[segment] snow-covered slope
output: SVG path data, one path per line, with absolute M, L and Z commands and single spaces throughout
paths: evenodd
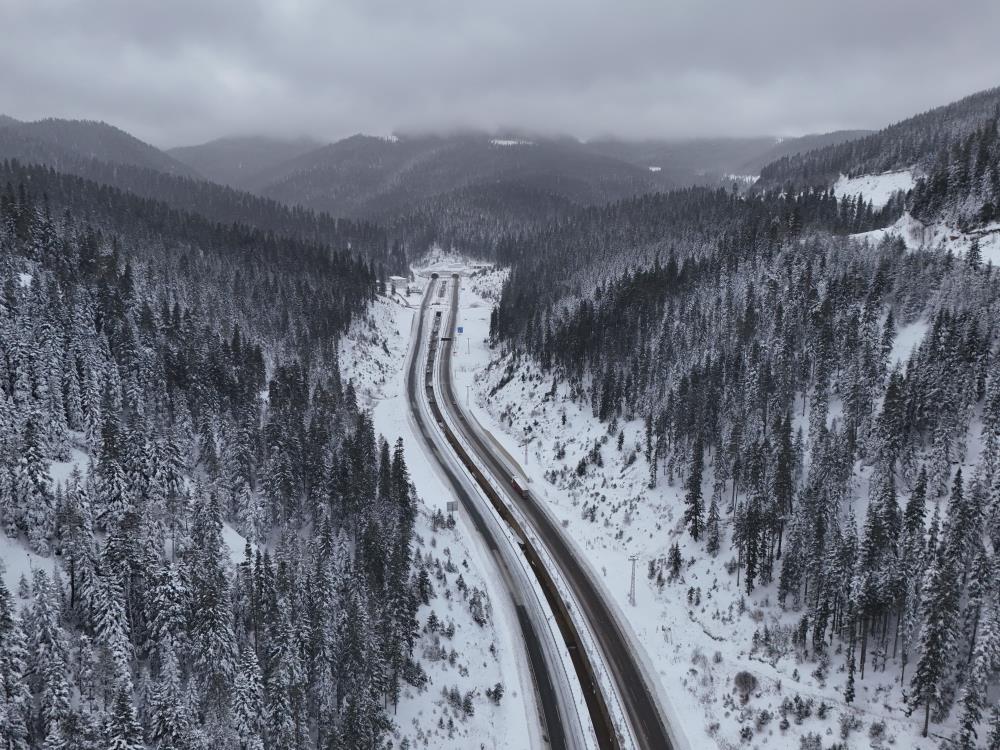
M 877 245 L 887 236 L 900 237 L 908 249 L 913 250 L 923 249 L 950 252 L 958 256 L 964 256 L 974 240 L 978 240 L 983 263 L 991 263 L 995 266 L 1000 265 L 1000 221 L 968 232 L 963 232 L 946 223 L 924 224 L 908 213 L 904 213 L 896 222 L 888 227 L 858 234 L 852 235 L 855 239 Z
M 852 178 L 842 175 L 833 186 L 833 192 L 837 197 L 863 195 L 866 201 L 871 201 L 875 210 L 883 207 L 895 193 L 901 191 L 906 192 L 913 188 L 915 181 L 914 173 L 908 169 L 873 175 L 864 175 Z
M 511 455 L 517 457 L 532 480 L 532 493 L 544 500 L 632 629 L 633 646 L 657 678 L 663 705 L 694 748 L 796 748 L 811 735 L 827 747 L 847 734 L 848 747 L 890 746 L 927 750 L 938 746 L 941 738 L 920 739 L 918 723 L 906 716 L 903 697 L 893 671 L 866 674 L 856 685 L 857 697 L 851 706 L 842 700 L 846 674 L 843 652 L 821 662 L 803 659 L 791 643 L 802 613 L 778 607 L 775 583 L 746 595 L 738 583 L 735 560 L 711 557 L 683 531 L 683 491 L 678 478 L 660 477 L 656 489 L 648 488 L 648 468 L 642 456 L 643 426 L 639 421 L 618 424 L 624 435 L 620 450 L 615 433 L 570 398 L 566 384 L 555 386 L 531 365 L 508 355 L 497 360 L 486 344 L 490 312 L 503 276 L 497 272 L 474 276 L 463 285 L 460 323 L 464 329 L 455 347 L 455 382 L 460 394 L 470 385 L 472 412 Z M 892 356 L 902 361 L 927 328 L 920 321 L 901 330 Z M 680 544 L 684 562 L 678 579 L 670 580 L 664 561 L 673 542 Z M 635 605 L 630 604 L 631 554 L 637 555 Z M 735 681 L 739 673 L 754 686 L 743 699 Z M 855 481 L 861 489 L 867 484 L 869 470 L 859 468 Z M 577 468 L 582 458 L 600 454 L 600 466 L 588 460 L 581 475 Z M 703 490 L 707 497 L 712 490 L 709 468 Z M 725 535 L 731 534 L 728 515 L 724 517 Z

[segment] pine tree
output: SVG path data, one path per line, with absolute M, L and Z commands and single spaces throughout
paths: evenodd
M 54 530 L 54 508 L 47 475 L 43 439 L 41 432 L 41 415 L 36 408 L 29 415 L 25 423 L 21 444 L 20 458 L 16 470 L 16 479 L 17 509 L 15 513 L 18 523 L 27 533 L 33 549 L 39 554 L 47 555 L 49 550 L 48 540 Z
M 912 681 L 913 692 L 911 702 L 914 707 L 922 704 L 924 708 L 924 721 L 922 735 L 927 736 L 931 709 L 942 703 L 941 686 L 947 676 L 954 649 L 957 625 L 958 595 L 958 578 L 955 568 L 955 561 L 945 544 L 940 543 L 925 578 L 922 595 L 924 606 L 924 623 L 920 633 L 920 654 Z
M 100 457 L 96 468 L 98 479 L 98 495 L 97 499 L 98 517 L 107 526 L 120 524 L 126 513 L 132 509 L 132 497 L 122 464 L 124 453 L 121 425 L 113 404 L 113 399 L 108 388 L 105 393 L 102 403 L 103 421 L 101 433 L 101 442 Z
M 254 650 L 250 648 L 244 648 L 233 686 L 233 726 L 239 738 L 240 750 L 263 750 L 264 746 L 262 741 L 260 724 L 264 709 L 262 698 L 261 676 Z
M 133 703 L 131 686 L 126 679 L 122 679 L 115 690 L 109 711 L 105 729 L 106 746 L 107 750 L 145 750 L 145 746 Z
M 702 533 L 704 525 L 704 512 L 702 496 L 703 448 L 700 436 L 695 439 L 692 450 L 689 473 L 686 485 L 685 506 L 686 504 L 684 519 L 692 538 L 697 541 Z
M 849 704 L 853 703 L 855 696 L 855 685 L 856 663 L 854 638 L 853 634 L 854 626 L 852 622 L 850 629 L 852 634 L 850 640 L 847 658 L 848 676 L 844 692 L 844 701 Z
M 983 618 L 977 635 L 971 673 L 964 688 L 960 702 L 962 709 L 956 746 L 962 750 L 974 750 L 977 746 L 978 733 L 977 729 L 983 715 L 983 711 L 987 704 L 988 683 L 990 675 L 1000 660 L 1000 623 L 997 616 L 997 609 L 993 605 Z
M 33 691 L 36 697 L 40 725 L 45 736 L 67 719 L 71 709 L 72 687 L 68 681 L 69 648 L 65 633 L 59 621 L 61 609 L 60 596 L 45 570 L 37 569 L 33 573 L 32 593 L 33 605 L 31 612 L 31 651 L 30 670 L 36 681 Z
M 194 608 L 191 627 L 196 669 L 200 679 L 204 681 L 210 700 L 218 705 L 224 703 L 235 664 L 235 645 L 229 585 L 224 562 L 225 548 L 222 538 L 222 526 L 221 511 L 216 493 L 210 491 L 197 508 L 192 531 L 192 546 L 188 562 L 188 577 L 191 582 L 191 595 Z
M 995 704 L 992 709 L 989 724 L 989 736 L 987 742 L 988 750 L 1000 750 L 1000 704 Z
M 682 559 L 679 544 L 676 542 L 670 547 L 668 555 L 669 576 L 672 580 L 677 578 L 680 574 L 682 566 Z
M 27 659 L 25 638 L 20 619 L 16 616 L 12 598 L 3 581 L 3 564 L 0 560 L 0 736 L 6 743 L 4 750 L 28 750 L 29 731 L 28 731 L 31 696 L 26 679 Z
M 154 685 L 148 710 L 150 715 L 150 736 L 157 747 L 166 750 L 185 750 L 190 747 L 188 734 L 191 721 L 185 703 L 180 679 L 179 664 L 172 648 L 169 643 L 161 649 L 159 678 Z
M 982 262 L 982 255 L 978 238 L 974 238 L 971 243 L 967 251 L 966 260 L 968 266 L 974 270 L 979 270 Z
M 706 549 L 708 553 L 714 556 L 718 553 L 721 545 L 721 522 L 717 500 L 713 492 L 713 496 L 710 503 L 706 527 Z

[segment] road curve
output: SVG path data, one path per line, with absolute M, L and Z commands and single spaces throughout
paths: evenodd
M 453 283 L 450 317 L 442 337 L 442 363 L 439 376 L 445 405 L 464 441 L 493 476 L 498 486 L 505 488 L 505 494 L 529 522 L 559 568 L 559 574 L 570 587 L 602 652 L 638 746 L 644 750 L 673 750 L 673 744 L 655 698 L 655 690 L 648 685 L 642 670 L 616 618 L 585 567 L 577 558 L 554 521 L 527 491 L 518 491 L 513 485 L 510 471 L 492 446 L 482 439 L 478 431 L 472 428 L 455 395 L 451 375 L 452 341 L 458 313 L 458 283 Z
M 417 328 L 406 376 L 406 393 L 410 411 L 420 437 L 442 470 L 454 494 L 477 530 L 482 536 L 500 568 L 505 574 L 507 587 L 513 601 L 542 715 L 545 736 L 552 750 L 567 750 L 567 734 L 562 724 L 557 692 L 553 686 L 548 664 L 534 624 L 526 607 L 517 600 L 512 590 L 512 577 L 505 570 L 505 564 L 498 551 L 493 532 L 480 513 L 476 503 L 468 494 L 463 483 L 456 475 L 449 462 L 442 457 L 432 431 L 417 401 L 421 396 L 419 371 L 421 346 L 424 340 L 424 323 L 429 302 L 432 298 L 437 280 L 431 279 L 418 312 Z

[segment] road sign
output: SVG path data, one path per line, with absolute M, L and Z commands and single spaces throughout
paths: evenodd
M 459 326 L 457 327 L 457 331 L 459 334 L 463 333 L 464 329 L 464 327 L 463 326 Z
M 458 510 L 458 506 L 457 501 L 447 501 L 447 513 L 453 513 Z

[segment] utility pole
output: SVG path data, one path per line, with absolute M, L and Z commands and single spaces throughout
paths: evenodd
M 528 444 L 531 442 L 532 438 L 526 438 L 524 442 L 520 444 L 524 449 L 524 464 L 527 465 L 528 463 Z
M 631 581 L 629 595 L 629 599 L 632 606 L 635 606 L 636 602 L 635 595 L 635 585 L 636 565 L 639 555 L 637 554 L 633 554 L 628 557 L 632 564 L 631 573 Z

